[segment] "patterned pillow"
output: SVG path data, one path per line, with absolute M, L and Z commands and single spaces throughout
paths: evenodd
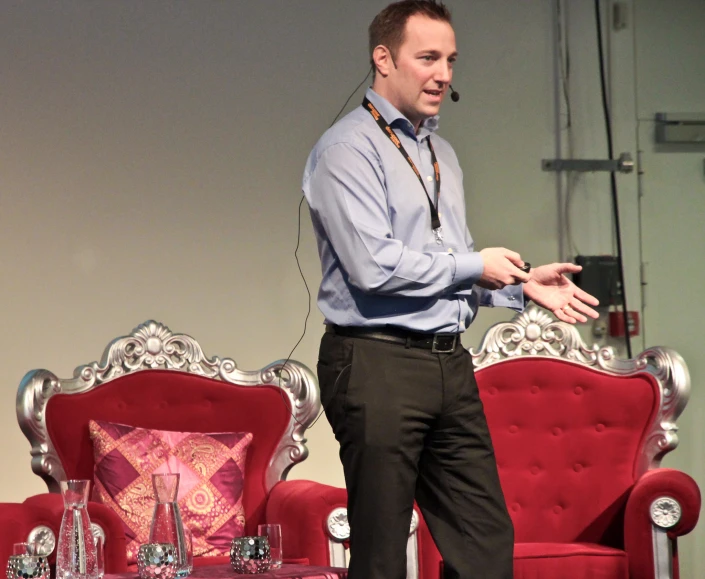
M 245 521 L 242 500 L 247 450 L 252 439 L 252 433 L 195 433 L 152 430 L 107 422 L 90 420 L 89 429 L 94 451 L 94 486 L 93 499 L 112 508 L 122 520 L 126 532 L 128 564 L 135 564 L 139 545 L 148 542 L 151 520 L 155 503 L 151 477 L 153 473 L 180 473 L 178 502 L 183 522 L 192 532 L 194 556 L 219 556 L 228 554 L 232 537 L 243 536 Z

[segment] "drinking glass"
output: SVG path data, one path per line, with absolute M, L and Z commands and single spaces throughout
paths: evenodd
M 35 546 L 33 543 L 23 542 L 13 543 L 13 555 L 35 555 Z
M 283 560 L 282 554 L 283 552 L 281 528 L 280 524 L 260 524 L 258 527 L 258 535 L 267 537 L 269 541 L 271 561 L 271 569 L 280 568 Z

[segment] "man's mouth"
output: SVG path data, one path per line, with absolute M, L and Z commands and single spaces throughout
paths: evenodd
M 441 99 L 443 95 L 443 91 L 441 90 L 426 89 L 423 92 L 431 97 L 435 99 Z

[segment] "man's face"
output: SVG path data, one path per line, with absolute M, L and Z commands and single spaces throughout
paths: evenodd
M 438 114 L 443 99 L 452 80 L 452 67 L 457 54 L 454 30 L 449 23 L 432 19 L 422 15 L 413 15 L 408 19 L 405 29 L 404 39 L 395 56 L 393 65 L 388 70 L 388 74 L 385 79 L 385 97 L 417 127 L 425 119 Z

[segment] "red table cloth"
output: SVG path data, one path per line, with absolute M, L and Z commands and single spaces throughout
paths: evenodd
M 233 571 L 231 565 L 200 566 L 195 568 L 190 576 L 193 579 L 315 579 L 347 579 L 348 574 L 346 568 L 339 568 L 284 564 L 281 568 L 258 574 L 238 574 Z M 104 579 L 133 579 L 138 575 L 134 573 L 110 574 L 105 574 Z

